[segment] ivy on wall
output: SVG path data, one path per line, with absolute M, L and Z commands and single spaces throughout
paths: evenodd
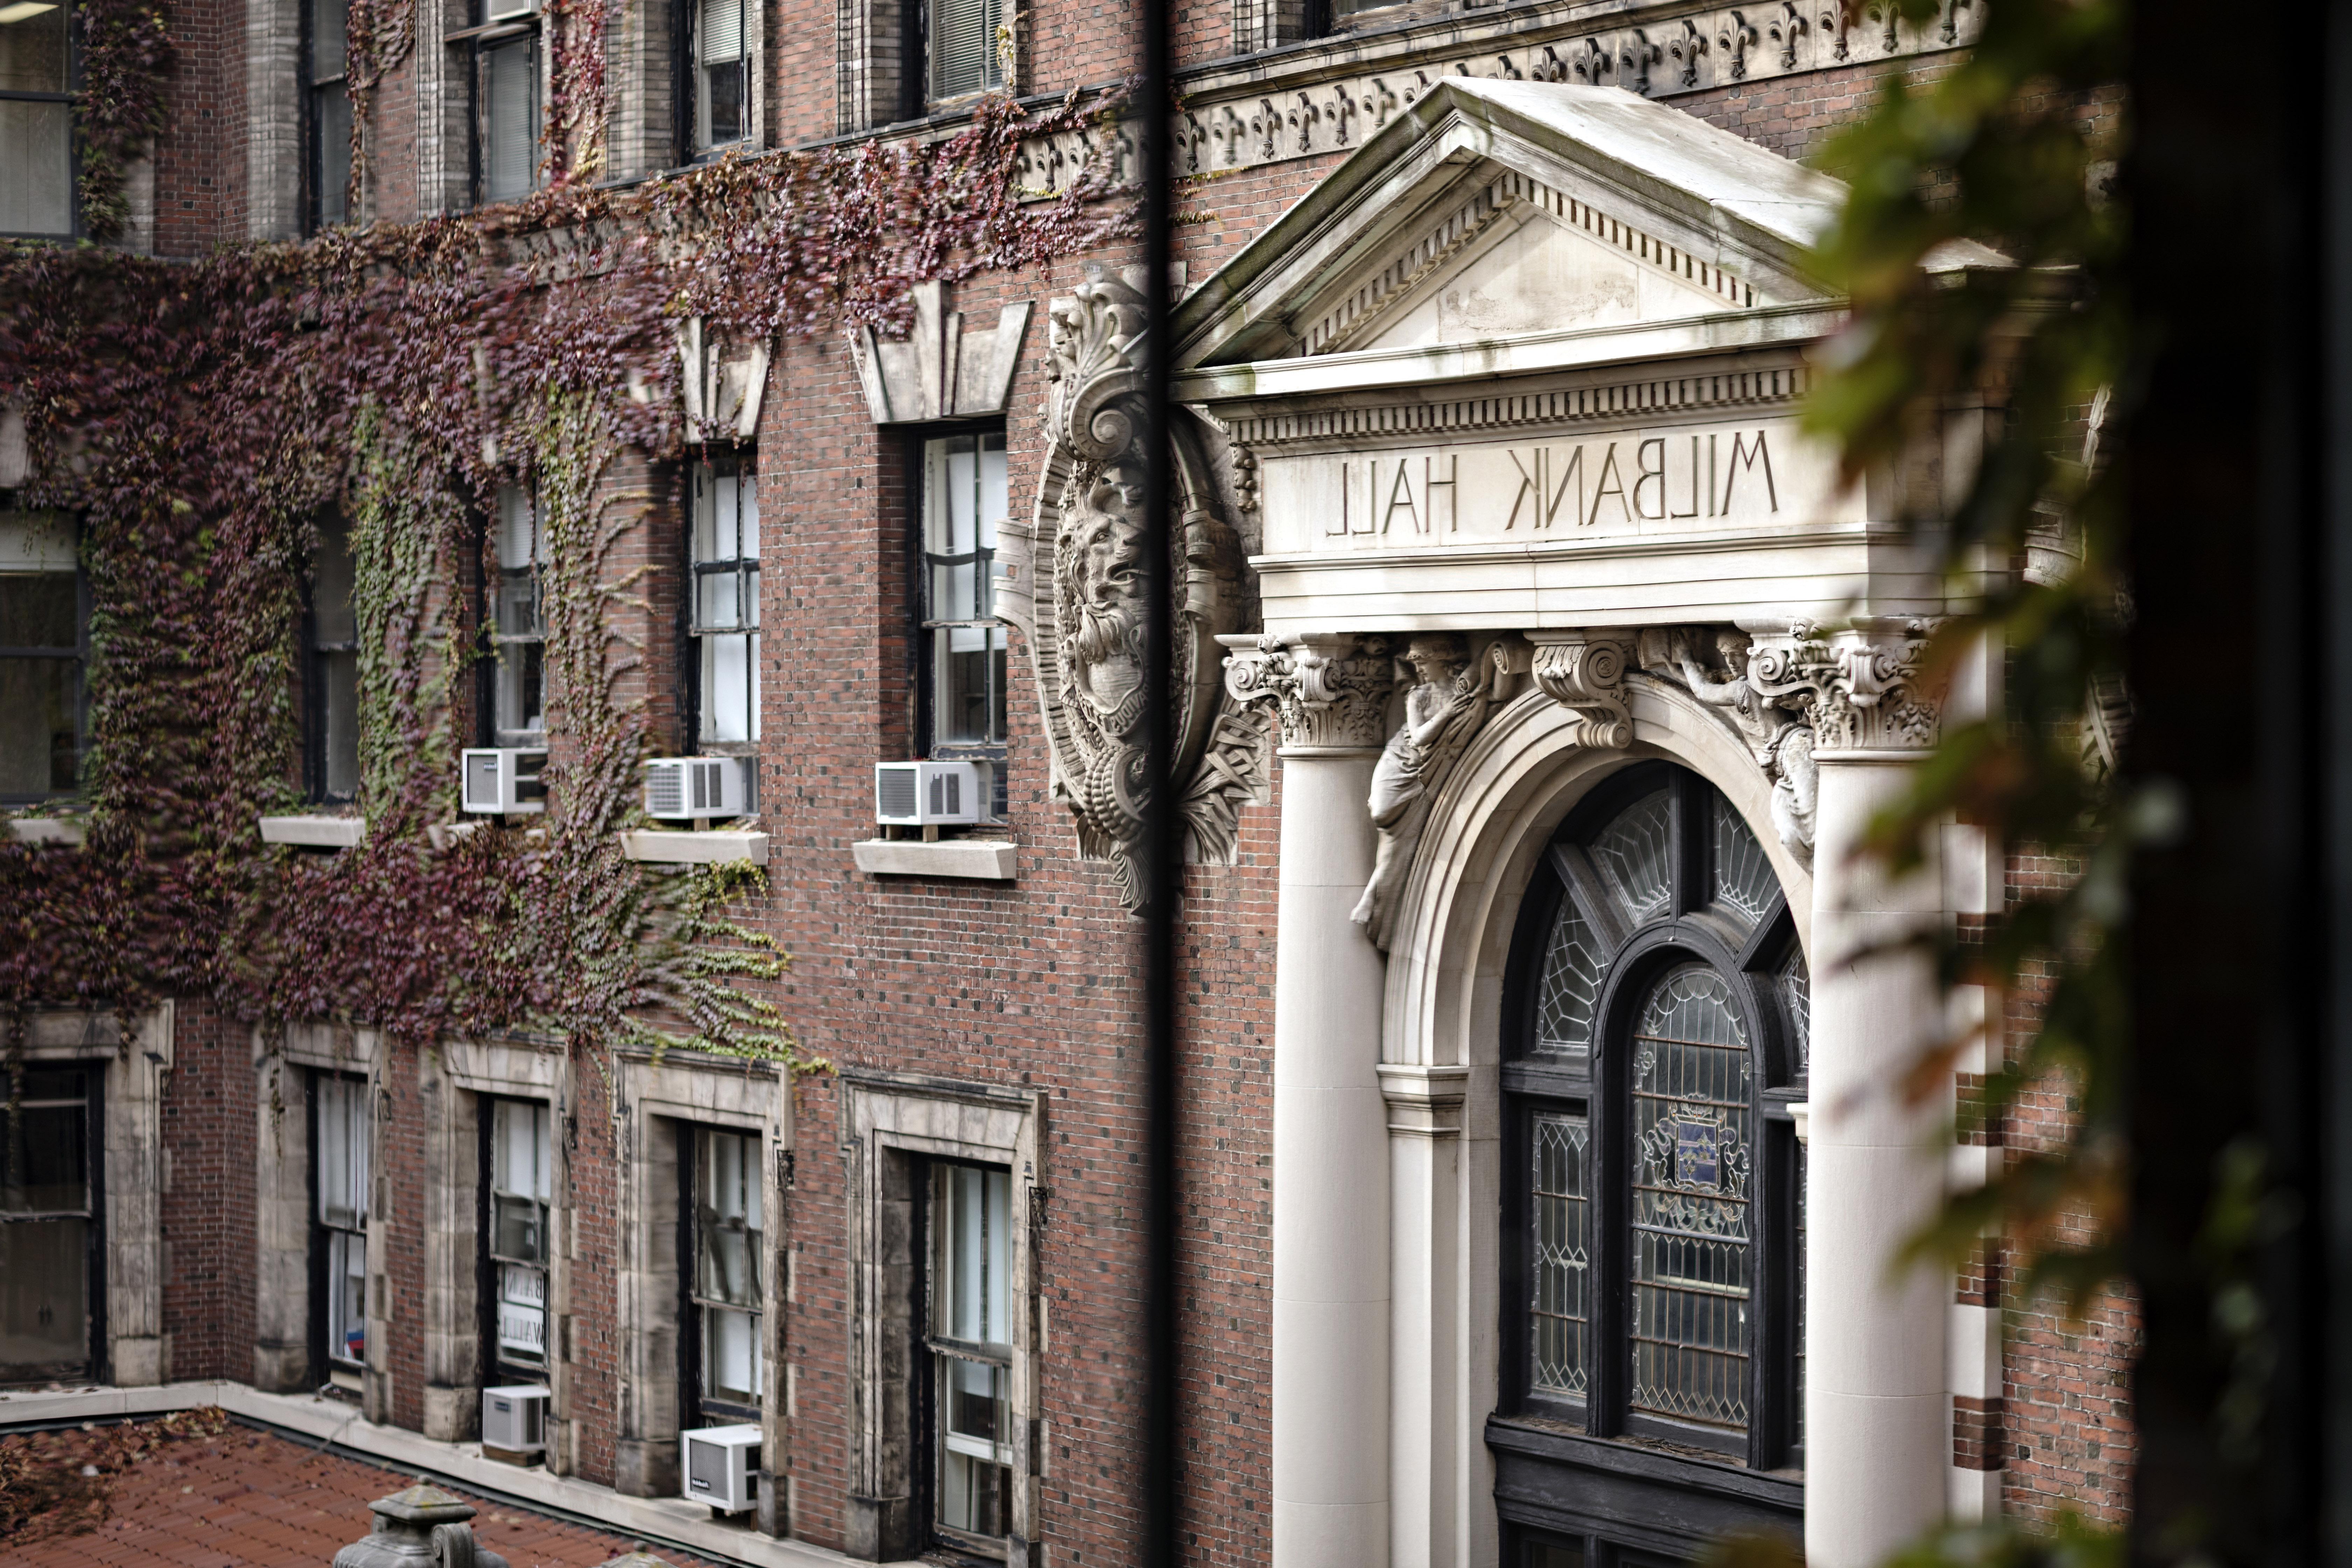
M 80 0 L 75 10 L 79 23 L 80 100 L 78 131 L 80 140 L 79 196 L 85 230 L 100 240 L 119 239 L 128 221 L 127 175 L 130 166 L 161 132 L 163 122 L 163 79 L 173 59 L 165 13 L 150 0 Z
M 0 379 L 24 411 L 32 475 L 16 503 L 76 515 L 92 605 L 84 848 L 0 844 L 0 1007 L 142 1005 L 164 995 L 208 995 L 258 1023 L 321 1018 L 378 1027 L 412 1043 L 532 1027 L 587 1048 L 635 1038 L 795 1061 L 794 1041 L 771 1002 L 736 982 L 775 979 L 785 957 L 728 912 L 763 879 L 749 866 L 679 876 L 626 860 L 618 834 L 638 818 L 639 765 L 652 745 L 638 649 L 617 627 L 647 587 L 617 548 L 658 503 L 638 475 L 685 454 L 676 377 L 677 319 L 698 313 L 738 341 L 908 320 L 913 282 L 1047 261 L 1131 236 L 1130 205 L 1099 178 L 1025 207 L 1012 186 L 1020 140 L 1080 118 L 1072 103 L 1040 122 L 992 100 L 964 133 L 928 147 L 866 147 L 730 161 L 620 195 L 560 184 L 514 205 L 410 226 L 354 228 L 176 266 L 97 248 L 22 248 L 0 257 Z M 502 483 L 532 489 L 547 552 L 541 590 L 551 756 L 544 816 L 451 835 L 468 668 L 481 656 L 467 603 L 487 547 L 481 521 Z M 298 806 L 300 587 L 320 516 L 333 509 L 350 523 L 359 627 L 362 844 L 329 857 L 261 844 L 256 818 Z

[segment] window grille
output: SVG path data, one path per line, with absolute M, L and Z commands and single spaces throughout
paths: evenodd
M 551 1221 L 553 1168 L 550 1108 L 535 1101 L 493 1100 L 487 1177 L 487 1251 L 491 1264 L 495 1356 L 498 1363 L 525 1372 L 542 1372 L 547 1364 L 548 1279 L 552 1253 Z
M 751 32 L 757 15 L 749 0 L 698 0 L 694 6 L 693 151 L 698 155 L 750 136 Z
M 759 1407 L 762 1380 L 761 1252 L 762 1241 L 761 1140 L 759 1136 L 702 1128 L 696 1132 L 693 1299 L 700 1320 L 700 1392 L 703 1398 L 742 1407 Z
M 929 1333 L 926 1342 L 935 1359 L 936 1523 L 950 1540 L 965 1537 L 1001 1539 L 1010 1528 L 1011 1447 L 1011 1299 L 1013 1237 L 1008 1170 L 940 1162 L 932 1167 Z
M 1003 16 L 1001 0 L 933 0 L 930 16 L 930 97 L 935 100 L 947 100 L 996 89 L 1005 85 L 997 37 Z
M 492 639 L 496 658 L 496 725 L 500 744 L 524 744 L 538 741 L 544 733 L 544 631 L 541 605 L 543 548 L 532 496 L 523 486 L 506 485 L 498 491 L 494 526 L 499 573 Z
M 691 465 L 691 574 L 694 586 L 689 625 L 698 675 L 699 741 L 719 742 L 751 742 L 761 737 L 760 536 L 757 479 L 740 458 L 721 458 Z
M 348 0 L 304 0 L 305 50 L 303 79 L 308 138 L 310 227 L 315 228 L 347 223 L 352 121 L 346 79 Z
M 0 6 L 0 235 L 38 237 L 71 237 L 76 228 L 75 177 L 77 160 L 73 119 L 73 85 L 76 64 L 69 5 L 65 0 L 21 0 Z
M 57 513 L 0 512 L 0 802 L 29 803 L 72 795 L 79 789 L 87 720 L 88 594 L 77 565 L 71 525 Z

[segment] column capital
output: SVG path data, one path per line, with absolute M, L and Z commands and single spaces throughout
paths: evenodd
M 1280 724 L 1280 750 L 1284 755 L 1377 752 L 1385 741 L 1385 714 L 1395 675 L 1387 637 L 1336 632 L 1284 637 L 1235 636 L 1218 639 L 1231 650 L 1224 660 L 1225 690 L 1238 703 L 1274 702 Z
M 1633 723 L 1624 698 L 1623 679 L 1633 658 L 1630 639 L 1578 629 L 1533 631 L 1527 635 L 1533 647 L 1532 675 L 1541 691 L 1578 712 L 1578 744 L 1622 751 L 1633 742 Z
M 1813 752 L 1822 763 L 1914 757 L 1933 748 L 1939 739 L 1944 684 L 1922 672 L 1922 658 L 1934 623 L 1926 620 L 1881 618 L 1856 622 L 1830 631 L 1801 619 L 1755 632 L 1747 674 L 1752 689 L 1775 706 L 1802 713 L 1812 732 Z

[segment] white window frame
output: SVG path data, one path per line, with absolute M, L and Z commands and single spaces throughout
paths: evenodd
M 489 1100 L 488 1167 L 483 1173 L 485 1193 L 483 1248 L 489 1266 L 491 1352 L 497 1364 L 543 1379 L 550 1368 L 548 1334 L 553 1256 L 554 1151 L 551 1111 L 544 1102 L 500 1097 Z M 501 1210 L 529 1205 L 534 1245 L 517 1247 L 504 1245 L 509 1236 Z
M 1009 457 L 1004 431 L 979 429 L 929 437 L 923 442 L 918 535 L 922 754 L 936 760 L 986 760 L 994 763 L 1001 798 L 1008 737 L 1012 671 L 1007 626 L 995 616 L 995 600 L 1003 577 L 1000 531 L 1010 516 Z M 985 718 L 977 735 L 953 734 L 943 718 L 953 685 L 951 660 L 983 654 Z M 969 469 L 960 469 L 956 458 L 970 458 Z M 971 574 L 959 580 L 958 570 L 968 567 Z
M 533 496 L 525 486 L 506 483 L 498 489 L 491 522 L 494 579 L 488 613 L 489 640 L 495 656 L 493 720 L 499 743 L 506 747 L 541 743 L 545 734 L 546 682 L 543 593 L 545 553 Z
M 688 464 L 688 634 L 695 680 L 695 739 L 698 746 L 752 743 L 761 739 L 762 657 L 758 479 L 751 453 L 718 453 Z M 741 660 L 736 679 L 722 679 L 731 654 Z
M 323 1317 L 327 1382 L 355 1395 L 362 1393 L 370 1334 L 368 1230 L 373 1168 L 373 1096 L 367 1080 L 332 1072 L 319 1072 L 312 1078 L 314 1221 L 326 1254 L 323 1263 L 324 1293 L 316 1309 Z M 358 1354 L 351 1353 L 350 1326 L 356 1321 L 361 1330 Z

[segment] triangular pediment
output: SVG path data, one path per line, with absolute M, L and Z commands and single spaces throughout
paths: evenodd
M 1172 321 L 1179 365 L 1191 369 L 1377 350 L 1455 345 L 1565 331 L 1622 327 L 1828 300 L 1832 290 L 1811 270 L 1811 249 L 1834 219 L 1846 194 L 1842 184 L 1683 112 L 1619 89 L 1447 78 L 1402 111 L 1181 303 Z

